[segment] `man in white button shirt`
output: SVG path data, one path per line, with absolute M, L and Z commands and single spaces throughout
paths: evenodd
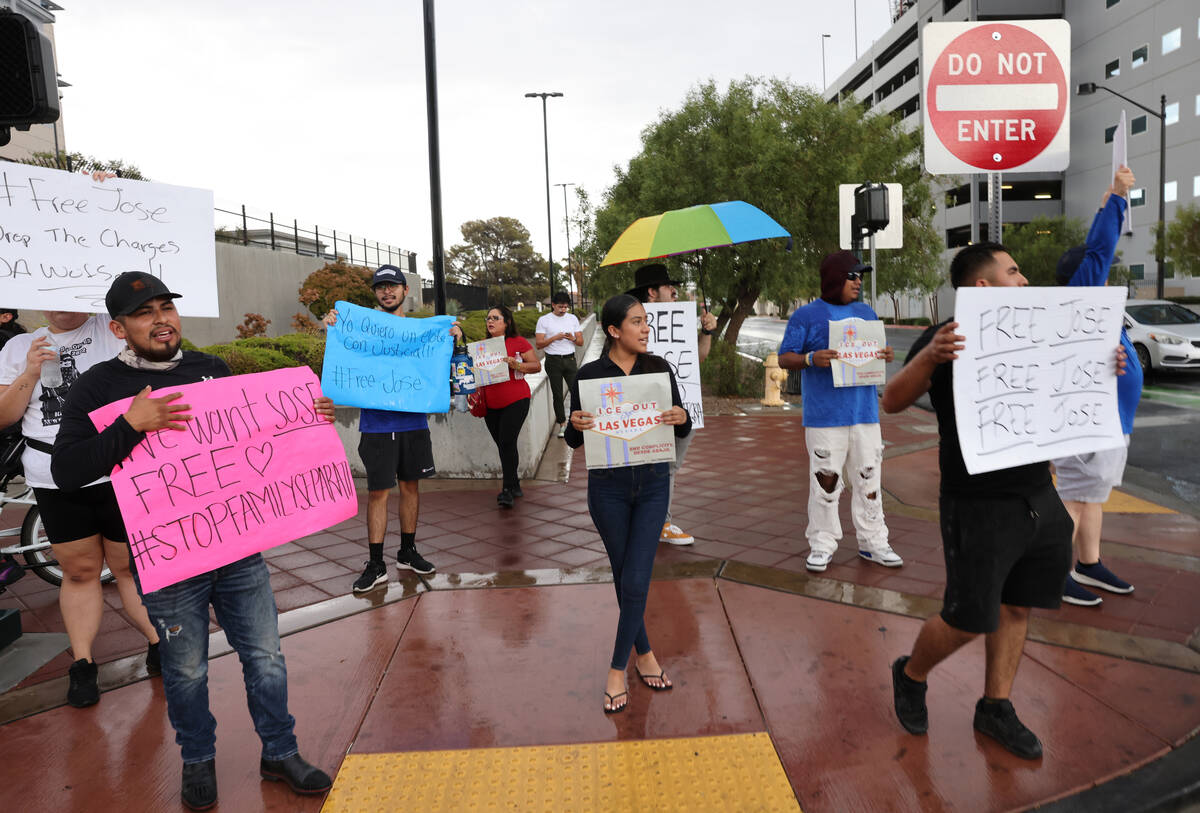
M 556 422 L 559 426 L 558 437 L 564 437 L 565 424 L 564 392 L 568 390 L 576 378 L 577 368 L 575 349 L 584 343 L 580 324 L 576 316 L 569 312 L 571 301 L 569 293 L 560 290 L 552 297 L 552 311 L 540 317 L 535 326 L 535 344 L 537 349 L 545 351 L 545 369 L 552 391 Z

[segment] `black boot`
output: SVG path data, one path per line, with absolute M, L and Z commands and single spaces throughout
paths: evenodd
M 217 803 L 217 786 L 215 770 L 215 758 L 203 762 L 183 765 L 181 795 L 182 802 L 188 809 L 200 811 L 212 808 Z
M 308 763 L 298 753 L 281 760 L 268 760 L 264 758 L 260 762 L 260 774 L 265 779 L 273 781 L 283 781 L 297 794 L 319 794 L 328 791 L 332 785 L 332 780 L 326 773 Z

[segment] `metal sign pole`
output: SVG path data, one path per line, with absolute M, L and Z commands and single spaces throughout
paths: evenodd
M 988 240 L 995 243 L 1002 243 L 1002 173 L 998 172 L 988 173 L 989 177 L 989 233 Z
M 870 304 L 873 309 L 878 310 L 876 299 L 876 278 L 878 274 L 876 263 L 875 235 L 873 231 L 869 238 L 870 262 L 872 267 L 871 278 L 871 300 Z

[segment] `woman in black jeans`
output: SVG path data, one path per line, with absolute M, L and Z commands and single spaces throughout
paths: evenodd
M 669 462 L 588 471 L 588 503 L 590 514 L 608 552 L 620 611 L 615 644 L 606 684 L 604 710 L 607 714 L 622 711 L 628 703 L 625 676 L 631 648 L 637 651 L 636 668 L 641 681 L 654 691 L 667 691 L 672 685 L 650 647 L 643 619 L 655 554 L 668 505 Z M 593 414 L 581 410 L 578 380 L 667 372 L 670 377 L 672 407 L 662 412 L 663 423 L 674 426 L 675 437 L 685 437 L 691 430 L 691 419 L 683 407 L 675 379 L 666 360 L 646 352 L 650 329 L 643 306 L 634 297 L 622 294 L 608 300 L 601 311 L 601 325 L 606 337 L 601 357 L 583 366 L 571 388 L 571 413 L 565 439 L 573 449 L 583 444 L 583 432 L 593 425 Z
M 523 375 L 540 371 L 541 365 L 530 342 L 517 334 L 511 310 L 502 305 L 489 310 L 486 317 L 486 326 L 489 338 L 503 337 L 505 341 L 506 361 L 511 374 L 510 380 L 481 388 L 482 397 L 488 407 L 484 419 L 488 430 L 497 446 L 503 473 L 503 486 L 496 500 L 501 507 L 513 508 L 515 497 L 523 496 L 518 476 L 519 456 L 517 445 L 518 437 L 529 408 L 531 391 Z

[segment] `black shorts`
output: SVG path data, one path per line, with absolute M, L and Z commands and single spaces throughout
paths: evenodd
M 358 447 L 358 451 L 367 473 L 367 486 L 370 491 L 388 490 L 396 485 L 397 479 L 404 481 L 413 481 L 434 476 L 435 468 L 430 434 L 428 429 L 394 433 L 362 433 Z
M 989 633 L 997 630 L 1001 604 L 1054 609 L 1059 608 L 1072 558 L 1073 523 L 1052 485 L 1048 485 L 1029 497 L 976 498 L 942 495 L 940 499 L 941 529 L 947 580 L 941 616 L 951 627 L 968 632 Z
M 74 491 L 64 491 L 52 488 L 33 488 L 47 537 L 52 544 L 66 543 L 90 537 L 98 534 L 112 541 L 127 543 L 127 534 L 112 485 L 105 482 Z

